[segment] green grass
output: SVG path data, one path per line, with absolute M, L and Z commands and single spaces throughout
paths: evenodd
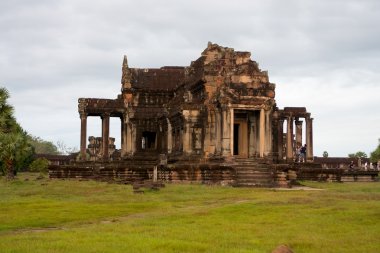
M 23 174 L 15 182 L 8 182 L 0 178 L 0 252 L 159 252 L 269 252 L 280 244 L 287 244 L 296 252 L 380 252 L 380 183 L 327 183 L 303 182 L 307 185 L 325 190 L 319 191 L 277 191 L 270 189 L 235 188 L 192 184 L 176 185 L 169 184 L 159 191 L 147 191 L 143 194 L 133 194 L 131 186 L 89 181 L 57 180 L 35 180 L 37 175 Z

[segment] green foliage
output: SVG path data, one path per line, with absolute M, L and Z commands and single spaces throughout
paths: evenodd
M 379 138 L 379 143 L 376 149 L 372 152 L 371 151 L 370 158 L 371 162 L 376 162 L 380 161 L 380 140 Z
M 380 183 L 329 183 L 303 182 L 307 185 L 324 189 L 320 191 L 298 191 L 244 188 L 180 184 L 167 184 L 165 188 L 158 191 L 147 191 L 143 194 L 133 194 L 131 186 L 90 181 L 58 180 L 24 180 L 36 177 L 27 173 L 22 173 L 19 181 L 7 182 L 0 180 L 0 239 L 0 252 L 61 252 L 183 252 L 271 252 L 278 244 L 287 244 L 296 252 L 349 252 L 378 252 L 380 231 L 378 211 L 380 207 Z
M 57 146 L 50 141 L 46 141 L 38 137 L 30 135 L 28 135 L 28 140 L 30 144 L 34 147 L 34 150 L 36 154 L 50 154 L 54 155 L 59 154 L 59 152 Z
M 329 156 L 328 152 L 326 151 L 323 152 L 323 157 L 326 158 Z
M 7 99 L 8 100 L 10 96 L 8 90 L 2 87 L 0 89 L 0 131 L 4 133 L 6 133 L 14 131 L 19 131 L 22 129 L 21 128 L 17 123 L 13 115 L 13 111 L 14 111 L 13 107 L 7 103 Z
M 350 154 L 348 154 L 348 157 L 351 158 L 366 158 L 368 157 L 366 153 L 362 151 L 358 151 L 358 152 Z
M 8 179 L 12 179 L 18 170 L 26 166 L 30 162 L 33 155 L 33 150 L 31 146 L 27 141 L 27 134 L 16 121 L 13 115 L 13 107 L 7 103 L 7 99 L 9 99 L 9 92 L 4 88 L 0 88 L 0 167 L 3 174 L 7 174 Z
M 38 158 L 32 162 L 29 166 L 29 170 L 32 172 L 34 172 L 47 173 L 49 164 L 49 161 L 45 158 Z
M 31 147 L 28 143 L 25 137 L 25 134 L 18 132 L 4 133 L 0 132 L 0 159 L 2 162 L 3 173 L 6 173 L 8 178 L 12 179 L 18 170 L 22 169 L 25 165 L 26 167 L 29 161 L 30 162 L 33 155 L 33 151 Z

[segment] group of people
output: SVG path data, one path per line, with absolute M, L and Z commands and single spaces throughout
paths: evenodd
M 295 161 L 298 162 L 306 162 L 306 152 L 307 146 L 305 143 L 304 146 L 300 145 L 302 146 L 297 146 L 296 151 Z

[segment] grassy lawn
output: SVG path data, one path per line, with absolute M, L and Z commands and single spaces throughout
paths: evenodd
M 323 189 L 318 191 L 278 191 L 271 189 L 236 188 L 190 184 L 178 185 L 167 184 L 161 191 L 147 191 L 143 194 L 133 194 L 131 186 L 89 181 L 49 180 L 50 179 L 36 180 L 37 174 L 20 174 L 17 181 L 7 182 L 0 177 L 0 252 L 151 252 L 269 252 L 280 244 L 287 244 L 296 252 L 380 252 L 380 183 L 327 183 L 303 182 L 307 186 Z

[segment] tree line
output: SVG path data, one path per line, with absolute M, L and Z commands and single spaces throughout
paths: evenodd
M 374 151 L 370 153 L 370 157 L 369 158 L 371 162 L 375 163 L 379 161 L 380 161 L 380 140 L 379 138 L 379 143 L 377 147 Z M 368 158 L 368 156 L 365 152 L 361 151 L 357 151 L 356 153 L 352 153 L 348 154 L 348 157 L 351 158 L 359 158 L 363 159 L 364 158 Z M 327 151 L 323 151 L 323 152 L 322 156 L 326 158 L 330 156 L 329 155 Z

